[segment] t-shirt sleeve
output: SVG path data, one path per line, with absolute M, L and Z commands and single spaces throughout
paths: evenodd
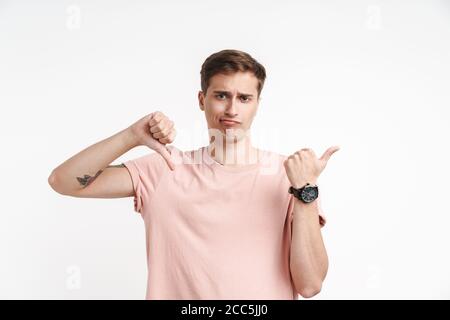
M 321 198 L 321 194 L 319 193 L 318 197 L 316 200 L 318 203 L 318 214 L 319 222 L 321 227 L 324 227 L 327 221 L 322 207 Z M 289 204 L 288 208 L 289 222 L 292 222 L 293 218 L 293 214 L 295 198 L 291 193 L 290 197 Z
M 143 215 L 146 207 L 151 200 L 152 195 L 154 194 L 163 175 L 169 168 L 162 156 L 158 152 L 154 152 L 131 160 L 126 161 L 123 163 L 129 172 L 132 180 L 133 188 L 135 193 L 134 198 L 134 211 Z

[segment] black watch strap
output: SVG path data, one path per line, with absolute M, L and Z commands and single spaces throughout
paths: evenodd
M 295 197 L 300 199 L 300 193 L 299 189 L 297 189 L 292 186 L 290 186 L 289 191 L 289 193 L 294 195 Z

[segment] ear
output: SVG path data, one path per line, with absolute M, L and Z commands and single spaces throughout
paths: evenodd
M 202 111 L 204 111 L 204 95 L 202 91 L 199 91 L 198 94 L 199 106 Z

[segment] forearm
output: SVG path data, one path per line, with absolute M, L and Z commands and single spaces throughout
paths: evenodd
M 295 202 L 294 206 L 292 226 L 292 237 L 290 257 L 290 266 L 291 272 L 295 286 L 298 292 L 304 296 L 311 296 L 320 291 L 322 282 L 326 275 L 328 268 L 328 259 L 323 239 L 321 234 L 318 211 L 319 210 L 317 200 L 306 204 L 294 197 Z
M 85 187 L 96 178 L 99 173 L 116 159 L 137 145 L 135 139 L 129 130 L 126 129 L 117 133 L 112 136 L 90 146 L 65 161 L 53 170 L 48 180 L 53 189 L 62 194 L 68 194 L 72 191 L 80 189 Z

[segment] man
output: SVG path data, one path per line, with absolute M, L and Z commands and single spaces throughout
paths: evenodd
M 54 169 L 48 181 L 55 191 L 65 195 L 89 198 L 101 198 L 134 197 L 134 210 L 142 215 L 146 230 L 148 277 L 146 299 L 298 299 L 298 293 L 307 298 L 316 295 L 320 290 L 328 269 L 328 258 L 321 234 L 321 229 L 325 222 L 316 183 L 328 160 L 339 147 L 331 147 L 318 159 L 311 149 L 304 148 L 287 157 L 268 151 L 260 150 L 252 146 L 250 128 L 257 111 L 266 75 L 265 68 L 248 54 L 237 50 L 223 50 L 208 57 L 201 67 L 201 90 L 198 95 L 200 109 L 205 113 L 211 143 L 206 147 L 184 152 L 166 145 L 173 142 L 176 134 L 173 122 L 159 111 L 151 113 L 124 130 L 83 150 Z M 109 165 L 128 150 L 141 145 L 147 146 L 156 152 L 116 165 Z

